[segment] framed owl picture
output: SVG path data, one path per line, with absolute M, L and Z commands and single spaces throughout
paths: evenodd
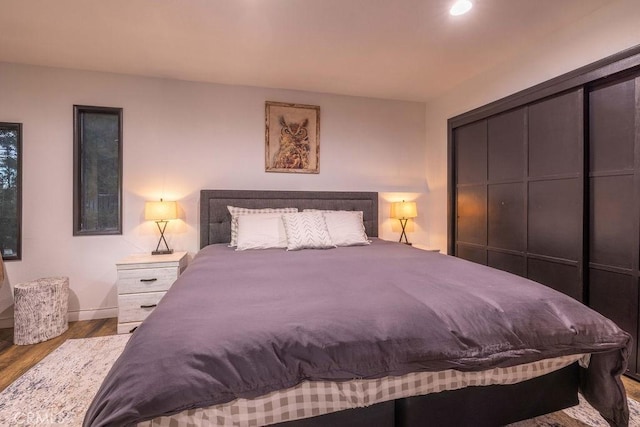
M 265 105 L 265 116 L 266 120 L 265 137 L 266 144 L 265 151 L 265 172 L 306 173 L 319 173 L 320 123 L 320 107 L 311 105 L 282 103 L 267 101 Z

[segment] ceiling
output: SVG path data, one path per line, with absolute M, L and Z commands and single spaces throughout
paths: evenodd
M 453 0 L 107 0 L 0 0 L 0 61 L 207 82 L 291 89 L 391 99 L 425 101 L 496 65 L 528 46 L 612 2 L 608 0 L 474 0 L 475 6 L 467 15 L 452 18 L 447 12 Z

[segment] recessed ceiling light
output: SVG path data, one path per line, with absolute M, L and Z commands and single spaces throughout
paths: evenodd
M 472 2 L 469 0 L 457 0 L 453 5 L 450 10 L 450 14 L 454 16 L 457 16 L 462 15 L 468 12 L 473 6 Z

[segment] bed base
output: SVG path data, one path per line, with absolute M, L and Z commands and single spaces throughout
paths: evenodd
M 500 426 L 564 409 L 578 404 L 579 366 L 575 363 L 564 368 L 546 375 L 516 384 L 466 388 L 385 402 L 368 407 L 342 411 L 315 417 L 277 424 L 282 427 L 413 427 L 429 425 L 465 427 Z

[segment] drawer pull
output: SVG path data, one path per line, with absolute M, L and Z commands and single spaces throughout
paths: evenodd
M 139 327 L 137 326 L 133 328 L 128 332 L 131 333 L 132 333 Z
M 145 283 L 149 282 L 153 282 L 159 280 L 156 278 L 152 278 L 150 279 L 140 279 L 140 282 L 145 282 Z
M 157 304 L 152 304 L 148 305 L 141 305 L 140 308 L 153 308 L 157 306 Z

